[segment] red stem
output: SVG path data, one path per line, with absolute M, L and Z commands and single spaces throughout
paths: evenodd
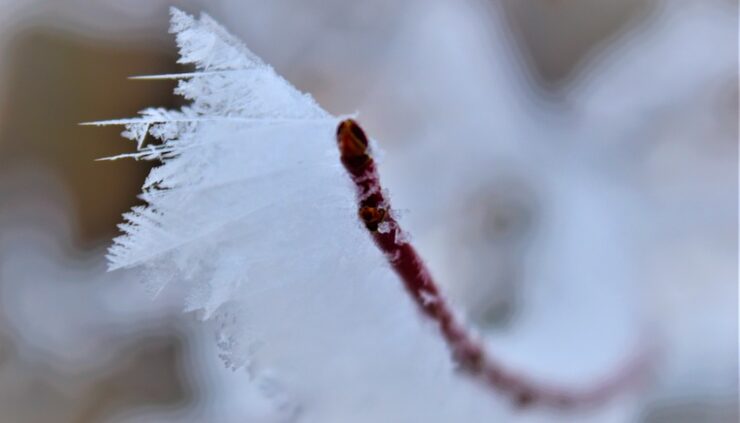
M 358 214 L 378 246 L 402 281 L 407 291 L 424 315 L 436 322 L 444 339 L 451 351 L 453 358 L 462 370 L 490 387 L 507 395 L 519 406 L 526 406 L 534 403 L 561 408 L 594 405 L 604 402 L 626 386 L 634 382 L 643 372 L 647 363 L 645 355 L 641 354 L 613 376 L 586 390 L 570 390 L 540 384 L 514 374 L 487 354 L 481 342 L 469 332 L 452 311 L 417 252 L 407 240 L 392 213 L 390 205 L 383 193 L 375 163 L 370 154 L 367 138 L 359 125 L 352 119 L 341 121 L 337 130 L 337 140 L 342 162 L 356 186 L 358 202 Z

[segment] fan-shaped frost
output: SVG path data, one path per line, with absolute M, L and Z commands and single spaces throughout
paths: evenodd
M 146 204 L 130 210 L 108 255 L 110 268 L 142 267 L 151 289 L 183 296 L 185 309 L 210 319 L 217 327 L 217 341 L 228 366 L 251 368 L 265 393 L 274 396 L 278 416 L 319 422 L 434 421 L 511 421 L 509 402 L 456 373 L 447 348 L 433 324 L 424 321 L 356 216 L 355 189 L 341 164 L 334 137 L 339 119 L 322 110 L 309 95 L 303 95 L 206 15 L 196 19 L 173 8 L 172 25 L 180 51 L 180 62 L 196 67 L 191 73 L 145 77 L 178 79 L 177 93 L 190 100 L 190 104 L 178 110 L 145 109 L 139 118 L 101 122 L 97 124 L 126 124 L 123 135 L 135 141 L 138 151 L 111 158 L 129 157 L 162 161 L 146 178 L 141 198 Z
M 197 19 L 173 9 L 171 30 L 176 33 L 182 63 L 196 66 L 193 73 L 147 77 L 180 79 L 176 92 L 193 101 L 179 110 L 146 109 L 139 118 L 98 123 L 127 125 L 123 135 L 137 142 L 137 152 L 116 157 L 162 160 L 146 179 L 141 197 L 147 204 L 131 209 L 120 228 L 125 233 L 116 239 L 108 254 L 111 269 L 141 266 L 147 269 L 146 279 L 156 293 L 164 289 L 184 295 L 185 309 L 213 319 L 219 327 L 218 340 L 228 365 L 235 367 L 247 366 L 271 377 L 271 391 L 280 385 L 290 398 L 292 414 L 298 407 L 310 421 L 377 421 L 377 415 L 357 416 L 356 411 L 378 406 L 401 421 L 468 421 L 475 416 L 491 416 L 498 404 L 488 393 L 455 374 L 447 349 L 433 327 L 423 321 L 357 218 L 354 188 L 340 162 L 334 138 L 338 120 L 320 108 L 311 97 L 295 89 L 206 15 Z M 158 138 L 162 143 L 147 144 L 147 137 Z M 447 404 L 442 409 L 421 404 Z

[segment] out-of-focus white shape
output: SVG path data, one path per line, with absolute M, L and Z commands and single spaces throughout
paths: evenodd
M 704 91 L 728 84 L 736 72 L 737 43 L 728 42 L 736 38 L 737 10 L 721 1 L 704 1 L 686 0 L 677 2 L 663 1 L 657 2 L 655 11 L 617 41 L 604 53 L 597 55 L 583 66 L 568 93 L 568 102 L 574 106 L 574 124 L 584 128 L 583 142 L 598 145 L 606 142 L 631 143 L 650 142 L 643 139 L 645 130 L 668 115 L 687 106 Z
M 2 175 L 0 221 L 0 313 L 8 331 L 14 335 L 14 346 L 26 359 L 54 365 L 60 369 L 71 372 L 100 369 L 110 365 L 117 352 L 111 345 L 118 338 L 121 344 L 135 342 L 136 335 L 161 331 L 174 310 L 167 303 L 153 304 L 144 293 L 130 290 L 130 273 L 105 274 L 105 264 L 100 253 L 76 254 L 70 242 L 71 237 L 67 215 L 69 208 L 64 188 L 53 175 L 27 164 L 21 168 L 5 170 Z M 28 186 L 46 187 L 43 192 L 28 190 Z
M 483 9 L 472 6 L 432 1 L 425 10 L 419 11 L 395 44 L 395 53 L 378 85 L 377 95 L 368 98 L 362 114 L 386 129 L 386 137 L 398 140 L 398 146 L 391 145 L 381 168 L 399 208 L 411 210 L 402 218 L 434 273 L 439 277 L 455 300 L 485 329 L 486 306 L 504 300 L 515 301 L 511 330 L 491 334 L 489 343 L 494 355 L 504 358 L 514 368 L 551 381 L 588 385 L 619 365 L 638 342 L 639 318 L 634 312 L 634 241 L 630 236 L 632 193 L 606 170 L 583 162 L 579 152 L 566 148 L 567 133 L 553 114 L 537 100 L 538 92 L 528 84 L 523 65 L 512 48 L 497 8 Z M 504 233 L 496 233 L 496 219 L 508 212 L 515 219 L 526 220 Z
M 737 248 L 737 109 L 737 5 L 714 1 L 666 1 L 586 63 L 573 83 L 551 99 L 522 79 L 522 65 L 508 48 L 505 31 L 482 32 L 486 14 L 457 5 L 435 3 L 416 15 L 396 41 L 384 75 L 362 109 L 363 117 L 383 130 L 388 153 L 381 169 L 396 205 L 412 211 L 402 217 L 431 268 L 468 312 L 509 294 L 506 281 L 514 278 L 518 312 L 509 328 L 494 335 L 491 347 L 514 362 L 547 375 L 572 372 L 571 363 L 593 370 L 606 368 L 596 363 L 613 359 L 631 336 L 630 320 L 651 317 L 665 356 L 658 370 L 660 383 L 651 395 L 672 402 L 686 401 L 713 408 L 713 399 L 726 405 L 737 396 L 737 285 L 735 280 Z M 494 217 L 499 209 L 514 209 L 532 216 L 526 230 L 500 237 L 482 236 L 487 228 L 478 207 Z M 497 29 L 504 26 L 495 13 L 488 24 Z M 633 301 L 640 296 L 644 310 Z
M 617 164 L 627 170 L 625 180 L 639 183 L 645 224 L 639 227 L 642 234 L 642 275 L 647 308 L 662 336 L 666 356 L 660 365 L 655 407 L 669 409 L 690 398 L 696 408 L 732 410 L 737 400 L 737 86 L 737 3 L 689 0 L 678 2 L 662 1 L 657 11 L 613 48 L 584 68 L 582 78 L 575 83 L 569 98 L 574 107 L 571 124 L 579 144 L 591 151 L 589 160 Z

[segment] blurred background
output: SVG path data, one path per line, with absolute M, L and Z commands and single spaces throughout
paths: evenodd
M 610 326 L 618 343 L 642 331 L 658 343 L 662 354 L 631 421 L 646 422 L 738 422 L 738 197 L 738 5 L 732 0 L 414 0 L 404 1 L 277 0 L 271 1 L 0 0 L 0 423 L 163 421 L 272 421 L 266 400 L 252 394 L 245 374 L 226 370 L 218 358 L 213 335 L 162 297 L 152 302 L 135 275 L 124 271 L 106 273 L 105 253 L 123 213 L 133 205 L 150 164 L 133 161 L 98 162 L 94 159 L 131 151 L 133 146 L 119 137 L 119 129 L 80 127 L 79 122 L 132 116 L 146 106 L 175 107 L 183 103 L 171 94 L 175 83 L 126 80 L 133 75 L 179 72 L 174 41 L 168 32 L 168 6 L 211 14 L 302 91 L 310 92 L 332 114 L 359 112 L 359 119 L 385 150 L 381 170 L 416 243 L 457 304 L 480 330 L 505 341 L 510 334 L 527 333 L 547 341 L 549 316 L 560 313 L 572 328 L 611 307 L 628 324 Z M 583 351 L 586 356 L 610 347 L 599 345 Z

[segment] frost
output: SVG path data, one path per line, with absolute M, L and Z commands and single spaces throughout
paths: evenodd
M 196 66 L 193 73 L 142 77 L 180 79 L 176 92 L 192 102 L 179 110 L 146 109 L 139 118 L 99 123 L 127 125 L 124 135 L 136 142 L 137 152 L 112 158 L 128 157 L 162 161 L 146 178 L 141 197 L 147 204 L 130 210 L 108 255 L 110 269 L 141 267 L 152 292 L 183 297 L 184 309 L 212 322 L 223 359 L 232 368 L 246 368 L 263 376 L 254 380 L 272 380 L 269 392 L 284 391 L 286 407 L 314 417 L 307 421 L 343 421 L 361 406 L 379 407 L 405 421 L 465 421 L 471 416 L 492 415 L 496 402 L 455 373 L 447 349 L 432 326 L 425 324 L 357 218 L 354 188 L 341 165 L 334 139 L 338 119 L 323 111 L 309 95 L 303 95 L 206 15 L 196 19 L 173 8 L 172 23 L 183 63 Z M 454 401 L 457 395 L 466 406 L 451 407 L 441 414 L 399 398 L 419 397 L 434 403 Z M 353 421 L 378 421 L 373 414 Z M 159 143 L 147 143 L 147 137 L 157 138 Z
M 145 109 L 138 118 L 100 123 L 126 124 L 125 136 L 136 142 L 136 152 L 115 157 L 162 161 L 146 179 L 141 197 L 147 204 L 130 210 L 121 228 L 124 233 L 109 251 L 110 269 L 141 267 L 153 293 L 180 295 L 184 309 L 208 321 L 215 331 L 215 341 L 228 367 L 249 369 L 264 392 L 278 399 L 288 414 L 303 421 L 393 421 L 513 421 L 502 401 L 456 373 L 447 349 L 432 326 L 424 322 L 357 218 L 354 191 L 339 161 L 334 135 L 338 119 L 320 108 L 311 97 L 298 91 L 209 17 L 195 18 L 173 9 L 172 26 L 181 53 L 180 63 L 195 66 L 191 73 L 140 77 L 140 79 L 178 79 L 177 93 L 191 102 L 179 110 Z M 473 139 L 476 132 L 491 134 L 516 158 L 528 139 L 550 139 L 533 130 L 518 138 L 515 128 L 531 126 L 523 110 L 510 100 L 522 96 L 516 69 L 482 67 L 479 55 L 432 41 L 434 59 L 456 69 L 454 75 L 475 72 L 451 85 L 451 91 L 466 99 L 495 107 L 466 107 L 468 113 L 451 115 L 439 87 L 428 89 L 443 68 L 436 65 L 424 69 L 432 75 L 418 82 L 411 109 L 435 122 L 446 120 L 447 130 L 434 129 L 437 139 Z M 566 353 L 553 359 L 562 345 L 598 326 L 599 333 L 608 332 L 589 319 L 582 325 L 568 321 L 570 333 L 564 339 L 563 324 L 549 317 L 567 306 L 569 316 L 592 316 L 616 303 L 587 275 L 603 273 L 603 263 L 594 261 L 587 269 L 579 255 L 564 278 L 573 293 L 592 299 L 575 312 L 572 302 L 553 301 L 550 294 L 537 297 L 530 306 L 538 311 L 517 335 L 487 341 L 495 352 L 516 367 L 554 379 L 571 372 L 573 381 L 582 378 Z M 590 238 L 574 240 L 563 248 L 561 231 L 547 238 L 559 244 L 540 247 L 551 260 L 530 269 L 560 268 L 563 252 L 580 251 Z M 574 93 L 589 109 L 588 119 L 611 116 L 612 110 L 589 106 L 611 104 L 596 87 L 606 83 L 598 80 Z M 601 199 L 579 184 L 586 179 L 562 177 L 552 184 L 553 199 L 583 188 L 588 200 Z M 446 13 L 434 13 L 418 21 L 433 34 L 457 18 Z M 413 208 L 428 213 L 449 202 L 449 195 L 431 195 Z M 473 166 L 445 156 L 443 160 L 466 172 L 436 172 L 447 180 L 452 173 L 473 180 Z M 482 52 L 486 46 L 468 44 L 469 33 L 459 31 L 463 41 L 450 44 Z M 548 166 L 531 166 L 527 160 L 527 170 L 538 176 L 547 175 Z M 578 358 L 600 356 L 593 351 L 608 349 L 599 337 L 591 352 Z M 551 273 L 543 271 L 534 278 L 557 284 Z M 466 18 L 451 27 L 471 26 Z M 426 303 L 437 301 L 437 296 L 423 295 Z M 607 240 L 610 232 L 591 231 Z M 414 81 L 401 79 L 406 91 Z M 601 229 L 598 219 L 588 227 Z M 381 232 L 401 229 L 380 226 Z M 559 157 L 546 155 L 547 164 Z M 360 414 L 357 410 L 381 410 Z M 612 273 L 610 280 L 623 278 Z
M 206 15 L 196 19 L 178 10 L 172 9 L 172 26 L 180 51 L 180 63 L 195 65 L 195 72 L 158 77 L 179 79 L 177 93 L 192 101 L 180 110 L 145 109 L 139 118 L 102 122 L 106 124 L 126 124 L 123 135 L 137 142 L 137 152 L 111 158 L 129 157 L 162 161 L 162 165 L 152 170 L 144 184 L 141 197 L 148 205 L 132 208 L 119 228 L 125 233 L 116 239 L 108 254 L 110 269 L 144 265 L 153 292 L 158 293 L 173 283 L 184 294 L 185 311 L 198 311 L 203 318 L 210 318 L 226 303 L 237 300 L 244 286 L 264 288 L 277 281 L 289 289 L 289 284 L 314 279 L 304 249 L 327 239 L 332 233 L 328 220 L 352 203 L 352 194 L 336 165 L 337 157 L 332 136 L 337 120 L 321 109 L 310 97 L 299 92 Z M 333 248 L 325 245 L 316 253 L 330 255 Z M 149 135 L 161 141 L 155 145 L 144 142 Z
M 383 222 L 378 225 L 378 232 L 383 233 L 388 233 L 391 231 L 392 227 L 392 226 L 389 222 L 385 221 L 387 222 Z

